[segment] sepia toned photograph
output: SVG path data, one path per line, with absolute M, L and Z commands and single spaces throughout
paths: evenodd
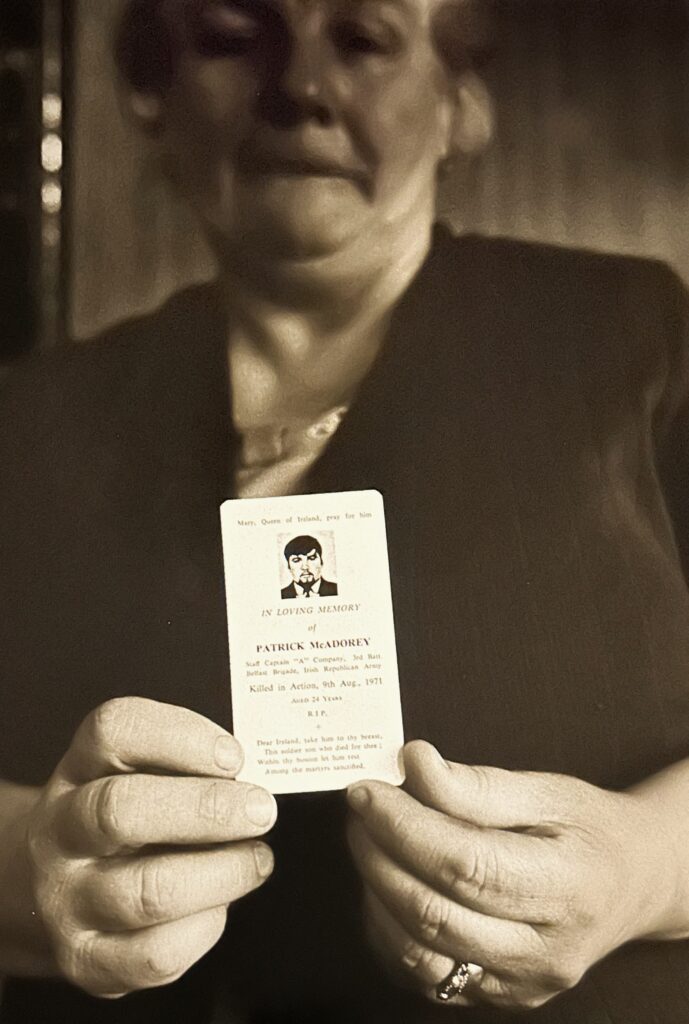
M 689 981 L 689 0 L 0 0 L 0 680 L 5 724 L 0 752 L 0 1024 L 616 1024 L 688 1024 Z M 235 730 L 232 701 L 248 713 L 249 756 Z M 221 505 L 233 539 L 222 553 Z

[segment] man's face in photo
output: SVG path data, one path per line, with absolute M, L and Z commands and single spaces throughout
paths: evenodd
M 304 554 L 295 553 L 289 556 L 288 563 L 290 572 L 294 581 L 309 590 L 321 577 L 322 573 L 322 558 L 315 548 Z

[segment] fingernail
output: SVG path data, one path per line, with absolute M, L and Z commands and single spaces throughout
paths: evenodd
M 355 811 L 360 812 L 364 811 L 370 802 L 370 793 L 365 786 L 359 785 L 348 790 L 347 797 L 349 804 Z
M 263 879 L 272 873 L 274 865 L 274 858 L 272 852 L 269 847 L 264 844 L 256 844 L 254 848 L 254 857 L 258 873 Z
M 238 771 L 241 767 L 243 760 L 241 748 L 235 739 L 228 735 L 221 735 L 216 741 L 214 750 L 215 762 L 222 769 L 226 771 Z
M 261 788 L 255 787 L 250 790 L 247 795 L 245 807 L 247 815 L 252 822 L 258 826 L 264 827 L 272 823 L 276 810 L 276 804 L 274 799 L 271 794 Z

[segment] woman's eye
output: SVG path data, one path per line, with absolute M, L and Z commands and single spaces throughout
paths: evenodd
M 383 28 L 375 29 L 352 22 L 342 22 L 334 29 L 334 41 L 340 52 L 351 57 L 371 55 L 388 55 L 394 53 L 398 47 L 397 40 L 393 32 Z
M 237 5 L 217 3 L 207 7 L 200 12 L 197 25 L 196 40 L 197 48 L 202 55 L 213 57 L 241 56 L 251 51 L 258 43 L 261 32 L 261 25 L 258 18 Z

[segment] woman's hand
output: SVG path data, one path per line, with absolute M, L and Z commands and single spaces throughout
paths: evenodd
M 622 943 L 642 937 L 675 937 L 663 933 L 668 909 L 678 895 L 669 860 L 671 823 L 652 811 L 654 804 L 639 793 L 611 793 L 569 777 L 446 764 L 430 745 L 418 741 L 405 748 L 406 792 L 382 783 L 368 782 L 350 788 L 350 847 L 365 884 L 367 924 L 372 941 L 391 965 L 403 968 L 430 997 L 458 961 L 475 964 L 465 995 L 453 999 L 453 1006 L 483 1000 L 508 1009 L 534 1008 L 577 983 L 590 966 Z
M 255 840 L 274 824 L 277 805 L 267 792 L 233 780 L 243 763 L 240 745 L 219 727 L 191 711 L 138 698 L 124 698 L 102 705 L 81 724 L 70 748 L 26 820 L 26 838 L 36 913 L 43 922 L 58 971 L 91 994 L 111 997 L 172 982 L 216 943 L 223 931 L 228 905 L 260 885 L 272 871 L 272 854 L 266 845 Z

